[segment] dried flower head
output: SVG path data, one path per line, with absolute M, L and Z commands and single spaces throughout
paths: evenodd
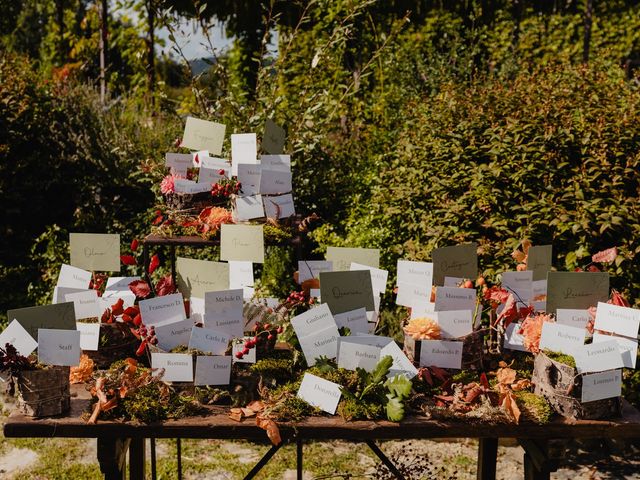
M 540 351 L 539 345 L 540 341 L 543 324 L 546 322 L 554 322 L 553 318 L 547 314 L 537 314 L 533 315 L 529 315 L 524 321 L 518 333 L 523 336 L 523 343 L 525 348 L 534 354 Z
M 419 318 L 411 319 L 407 325 L 403 328 L 404 332 L 415 340 L 431 340 L 440 338 L 440 328 L 436 321 L 428 317 L 421 317 Z

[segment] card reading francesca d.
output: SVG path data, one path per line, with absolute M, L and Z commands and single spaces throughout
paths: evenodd
M 550 271 L 547 275 L 547 296 L 546 311 L 551 314 L 555 314 L 557 309 L 587 309 L 591 306 L 595 306 L 600 302 L 607 302 L 609 295 L 609 274 L 605 272 L 556 272 Z
M 120 271 L 120 234 L 115 234 L 70 233 L 70 265 L 90 271 Z
M 223 290 L 229 288 L 229 264 L 227 263 L 193 259 L 178 257 L 176 261 L 177 287 L 185 297 L 191 297 L 204 298 L 205 292 Z
M 328 304 L 332 314 L 337 314 L 354 310 L 363 307 L 368 311 L 374 311 L 375 307 L 370 270 L 361 270 L 359 271 L 322 272 L 319 274 L 320 280 L 320 287 L 322 302 Z
M 264 263 L 264 246 L 263 225 L 241 225 L 221 224 L 221 252 L 220 256 L 221 260 L 232 261 L 250 261 L 254 263 Z
M 76 330 L 74 302 L 66 302 L 57 304 L 31 307 L 9 310 L 7 316 L 9 320 L 17 320 L 33 339 L 37 341 L 38 335 L 38 329 L 51 329 Z
M 208 150 L 210 154 L 219 155 L 222 153 L 222 148 L 226 127 L 224 124 L 203 120 L 192 117 L 187 117 L 181 146 L 194 150 Z
M 375 268 L 379 268 L 380 249 L 357 248 L 335 247 L 327 247 L 325 258 L 328 261 L 333 261 L 333 271 L 348 271 L 352 262 L 366 265 Z
M 470 243 L 455 246 L 445 247 L 435 249 L 432 253 L 433 267 L 433 283 L 437 286 L 444 286 L 444 276 L 471 279 L 476 279 L 478 272 L 477 247 L 477 243 Z

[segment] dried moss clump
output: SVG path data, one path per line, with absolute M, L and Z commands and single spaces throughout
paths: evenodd
M 384 410 L 382 404 L 362 401 L 358 401 L 353 398 L 347 398 L 339 403 L 337 411 L 346 421 L 355 420 L 363 420 L 367 419 L 371 420 L 384 418 Z
M 515 393 L 516 400 L 517 404 L 520 409 L 523 416 L 527 420 L 539 424 L 545 424 L 549 422 L 552 416 L 553 412 L 546 399 L 531 392 L 524 391 L 520 391 Z
M 276 421 L 299 421 L 306 417 L 313 415 L 321 414 L 321 411 L 296 396 L 288 394 L 282 397 L 274 406 L 269 408 L 269 417 Z
M 293 362 L 291 359 L 283 358 L 266 358 L 258 361 L 250 367 L 250 371 L 265 378 L 273 379 L 277 381 L 286 381 L 292 377 Z
M 550 359 L 555 361 L 569 366 L 575 368 L 576 366 L 575 360 L 573 356 L 565 354 L 558 352 L 554 352 L 549 350 L 545 350 L 542 352 L 550 358 Z

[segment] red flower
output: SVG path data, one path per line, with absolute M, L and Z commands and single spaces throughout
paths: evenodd
M 159 280 L 156 286 L 156 292 L 158 296 L 162 296 L 171 294 L 176 292 L 176 288 L 171 275 L 169 274 Z
M 123 265 L 136 265 L 136 260 L 134 256 L 132 255 L 121 255 L 121 261 Z
M 135 252 L 137 249 L 139 245 L 139 240 L 134 238 L 131 243 L 130 246 L 131 251 Z
M 135 294 L 137 298 L 145 298 L 149 296 L 151 292 L 149 285 L 143 280 L 137 280 L 129 283 L 129 289 Z
M 117 316 L 122 315 L 124 311 L 123 308 L 124 300 L 120 297 L 116 302 L 116 303 L 111 306 L 111 311 L 112 315 Z
M 157 269 L 160 264 L 160 262 L 159 258 L 157 254 L 154 254 L 151 259 L 150 261 L 149 268 L 148 270 L 149 274 L 153 274 L 153 272 Z
M 136 316 L 139 312 L 139 307 L 137 306 L 133 306 L 126 308 L 124 311 L 124 313 L 132 318 Z
M 597 253 L 592 256 L 592 262 L 601 263 L 609 263 L 614 262 L 618 254 L 617 247 L 613 247 L 608 249 L 601 251 Z

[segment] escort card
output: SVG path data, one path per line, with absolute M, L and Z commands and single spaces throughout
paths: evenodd
M 119 234 L 102 234 L 70 233 L 70 251 L 71 265 L 83 269 L 93 271 L 120 271 L 120 238 Z
M 98 293 L 96 290 L 85 290 L 87 291 L 65 294 L 65 302 L 71 302 L 74 304 L 75 318 L 77 320 L 96 317 L 100 317 L 102 313 L 100 309 Z
M 445 276 L 443 286 L 448 287 L 457 287 L 461 285 L 464 280 L 463 278 Z
M 38 362 L 47 365 L 70 366 L 78 366 L 81 353 L 80 348 L 80 332 L 76 330 L 40 329 L 37 334 L 38 338 Z
M 297 336 L 308 366 L 315 366 L 316 359 L 322 356 L 330 358 L 336 358 L 338 350 L 338 340 L 340 336 L 337 328 L 334 323 L 332 327 L 326 328 L 308 336 Z
M 233 175 L 238 175 L 238 164 L 257 164 L 257 142 L 255 133 L 247 133 L 243 134 L 231 134 L 231 146 L 232 168 Z
M 557 308 L 572 309 L 587 309 L 591 306 L 595 306 L 599 302 L 606 302 L 609 296 L 609 274 L 605 272 L 557 272 L 549 271 L 547 278 L 547 313 L 556 313 Z
M 379 268 L 380 249 L 355 248 L 335 247 L 327 247 L 325 258 L 328 261 L 333 261 L 333 271 L 349 271 L 351 262 L 354 262 L 370 266 L 370 267 Z
M 290 155 L 279 154 L 281 155 L 262 155 L 260 158 L 260 162 L 263 168 L 271 170 L 275 170 L 289 172 L 291 171 L 291 159 Z
M 421 302 L 414 304 L 411 308 L 410 319 L 420 318 L 424 317 L 428 317 L 435 318 L 434 311 L 435 313 L 435 303 L 427 302 Z
M 78 289 L 88 290 L 91 279 L 92 273 L 88 271 L 68 265 L 64 264 L 61 267 L 56 286 Z
M 206 327 L 223 332 L 235 337 L 242 337 L 244 328 L 243 307 L 243 289 L 239 289 L 218 291 L 205 293 L 205 314 L 204 319 Z
M 616 336 L 605 335 L 594 331 L 593 338 L 593 344 L 614 340 L 617 342 L 622 358 L 625 367 L 630 368 L 635 368 L 637 358 L 638 344 L 637 340 Z
M 20 324 L 17 320 L 12 320 L 6 329 L 0 333 L 0 347 L 4 349 L 6 344 L 9 343 L 13 345 L 21 356 L 29 356 L 37 346 L 37 342 L 31 336 Z
M 249 195 L 251 196 L 236 197 L 234 201 L 234 208 L 233 213 L 235 221 L 245 221 L 258 218 L 263 218 L 265 215 L 263 204 L 263 199 L 261 195 Z
M 370 373 L 375 368 L 380 358 L 380 348 L 373 346 L 348 342 L 349 337 L 341 337 L 339 344 L 338 361 L 338 367 L 350 370 L 355 370 L 360 367 Z
M 260 194 L 261 172 L 261 165 L 253 163 L 240 163 L 234 166 L 237 170 L 237 176 L 238 180 L 241 184 L 241 196 Z
M 270 119 L 267 119 L 265 123 L 265 129 L 261 144 L 262 151 L 272 154 L 278 154 L 283 152 L 286 137 L 285 130 Z
M 441 338 L 458 338 L 472 333 L 473 329 L 473 312 L 470 310 L 452 310 L 450 311 L 441 311 L 430 315 L 434 315 L 437 322 L 441 329 Z
M 333 326 L 338 327 L 327 304 L 322 304 L 290 319 L 291 320 L 291 324 L 295 331 L 298 338 L 311 335 L 319 331 Z
M 211 353 L 215 355 L 224 355 L 228 347 L 229 342 L 231 339 L 227 333 L 217 330 L 209 328 L 194 327 L 190 333 L 190 338 L 188 341 L 188 348 L 193 349 L 200 350 L 204 352 Z
M 254 338 L 252 337 L 243 337 L 242 342 L 232 341 L 232 359 L 233 363 L 256 363 L 256 349 L 254 348 L 250 349 L 248 354 L 243 355 L 241 359 L 236 356 L 237 352 L 241 352 L 245 349 L 244 344 L 247 340 Z
M 174 181 L 174 189 L 176 193 L 193 194 L 208 192 L 211 190 L 211 185 L 208 183 L 197 183 L 191 180 L 176 178 Z
M 386 290 L 386 286 L 388 275 L 388 271 L 353 262 L 352 262 L 350 266 L 350 271 L 365 270 L 369 270 L 371 273 L 371 278 L 372 286 L 374 293 L 378 294 L 384 294 Z
M 399 374 L 404 375 L 411 379 L 417 375 L 417 370 L 412 363 L 406 356 L 396 343 L 395 341 L 390 341 L 381 350 L 381 359 L 385 356 L 391 356 L 393 359 L 393 364 L 387 377 L 392 377 Z
M 157 326 L 181 321 L 186 318 L 186 314 L 183 302 L 182 294 L 178 293 L 139 301 L 139 305 L 142 321 L 147 327 L 152 326 Z
M 333 315 L 337 328 L 347 327 L 351 332 L 368 333 L 369 328 L 367 314 L 365 307 Z
M 596 317 L 594 327 L 595 329 L 614 333 L 635 339 L 637 339 L 638 331 L 640 327 L 640 310 L 601 302 L 597 304 Z
M 431 298 L 431 286 L 424 285 L 411 284 L 403 282 L 398 282 L 397 289 L 396 304 L 409 307 L 413 307 L 416 305 L 423 305 L 429 303 Z
M 375 311 L 375 306 L 370 271 L 366 270 L 362 271 L 352 271 L 320 272 L 320 286 L 322 302 L 328 304 L 332 313 L 341 313 L 354 310 L 363 307 L 368 311 Z
M 582 346 L 575 351 L 573 355 L 576 363 L 576 367 L 579 373 L 584 373 L 597 372 L 621 368 L 624 366 L 621 353 L 616 340 L 608 340 L 610 341 L 599 342 Z
M 332 271 L 333 267 L 332 262 L 328 261 L 321 261 L 308 260 L 304 261 L 298 261 L 298 283 L 301 284 L 305 281 L 310 279 L 319 278 L 319 273 L 322 272 Z
M 215 155 L 221 155 L 226 126 L 219 123 L 193 118 L 195 117 L 187 117 L 181 145 L 192 150 L 206 150 Z
M 546 299 L 547 291 L 547 282 L 546 278 L 542 280 L 532 281 L 532 301 L 540 301 Z
M 165 166 L 169 167 L 173 175 L 177 175 L 181 176 L 186 177 L 188 168 L 192 166 L 192 154 L 168 153 L 168 151 L 165 155 Z
M 435 307 L 435 311 L 460 310 L 468 310 L 475 311 L 476 305 L 476 289 L 453 287 L 438 287 L 436 292 Z
M 191 354 L 156 353 L 151 353 L 151 366 L 154 376 L 158 376 L 162 374 L 162 380 L 169 382 L 189 382 L 193 381 L 193 358 Z
M 421 343 L 420 366 L 434 366 L 442 368 L 461 369 L 463 344 L 465 342 L 454 341 L 432 340 L 423 340 Z
M 349 341 L 353 343 L 358 343 L 364 345 L 370 345 L 382 349 L 387 346 L 391 343 L 395 343 L 393 339 L 389 337 L 368 334 L 364 334 L 357 332 L 348 337 Z
M 591 318 L 591 317 L 587 309 L 556 309 L 556 322 L 559 324 L 568 325 L 573 327 L 585 329 L 587 325 L 587 323 Z
M 225 159 L 217 157 L 203 156 L 199 157 L 200 163 L 200 176 L 203 169 L 216 171 L 215 172 L 219 175 L 221 175 L 224 177 L 229 178 L 231 173 L 231 166 L 229 162 Z M 220 174 L 220 170 L 224 170 L 223 174 Z
M 252 262 L 244 261 L 229 261 L 229 288 L 236 289 L 248 286 L 254 286 L 254 275 Z
M 81 350 L 88 351 L 97 351 L 99 346 L 100 332 L 100 323 L 81 323 L 79 322 L 75 324 L 77 329 L 80 333 L 80 346 Z
M 187 345 L 191 336 L 191 332 L 193 327 L 193 320 L 189 319 L 185 319 L 180 321 L 158 325 L 155 326 L 156 337 L 158 340 L 158 347 L 165 351 L 169 351 L 181 345 Z
M 542 329 L 540 341 L 540 350 L 547 349 L 556 352 L 572 355 L 584 345 L 586 330 L 583 328 L 579 328 L 545 321 L 542 325 Z
M 133 294 L 129 288 L 130 283 L 141 279 L 141 277 L 134 276 L 132 277 L 109 277 L 106 284 L 105 291 L 121 292 L 125 292 L 128 294 Z
M 552 263 L 552 245 L 541 245 L 539 246 L 531 246 L 527 253 L 527 259 L 526 263 L 527 269 L 533 272 L 532 277 L 533 281 L 543 280 L 547 278 L 547 272 L 551 271 Z
M 423 287 L 426 290 L 431 291 L 431 287 L 433 284 L 433 264 L 428 262 L 422 262 L 402 260 L 397 260 L 397 282 L 411 284 Z
M 320 409 L 330 414 L 334 414 L 341 397 L 341 387 L 337 384 L 311 374 L 305 373 L 298 392 L 297 396 L 311 405 Z
M 232 359 L 230 356 L 196 356 L 196 367 L 194 384 L 197 386 L 204 385 L 227 385 L 230 383 L 230 379 Z
M 295 215 L 295 206 L 292 194 L 285 194 L 285 195 L 262 197 L 265 214 L 268 218 L 275 218 L 279 219 L 283 218 L 287 218 Z
M 478 275 L 477 260 L 477 243 L 470 243 L 461 245 L 438 248 L 432 251 L 433 269 L 433 284 L 439 286 L 443 286 L 445 276 L 471 279 L 475 279 Z
M 208 188 L 208 190 L 211 190 L 211 185 L 219 182 L 221 179 L 226 178 L 226 175 L 220 173 L 220 171 L 228 172 L 231 171 L 224 168 L 213 169 L 205 168 L 200 167 L 199 171 L 197 184 L 205 184 Z
M 57 304 L 31 307 L 9 310 L 7 313 L 7 318 L 17 320 L 20 324 L 29 334 L 36 341 L 38 337 L 38 329 L 50 329 L 75 330 L 76 326 L 74 306 L 75 305 L 71 302 Z
M 176 264 L 177 287 L 186 298 L 193 296 L 200 298 L 204 298 L 205 292 L 210 291 L 222 290 L 229 288 L 229 265 L 226 263 L 177 257 Z
M 523 344 L 524 340 L 523 336 L 518 333 L 521 327 L 521 323 L 512 323 L 506 328 L 503 346 L 506 349 L 514 350 L 519 351 L 527 351 Z
M 619 397 L 622 393 L 622 374 L 621 370 L 611 370 L 599 373 L 584 375 L 582 377 L 582 392 L 581 401 L 584 403 L 608 398 Z
M 520 304 L 519 306 L 524 306 L 529 305 L 529 303 L 532 299 L 533 288 L 532 277 L 532 271 L 506 271 L 501 274 L 502 280 L 502 287 L 511 293 L 513 293 L 515 298 Z
M 268 195 L 273 195 L 286 193 L 292 191 L 292 174 L 290 171 L 274 170 L 268 169 L 263 163 L 260 180 L 260 193 Z
M 250 261 L 254 263 L 264 263 L 264 248 L 263 225 L 241 225 L 221 224 L 221 239 L 220 256 L 221 260 L 234 261 Z
M 85 292 L 90 291 L 87 289 L 81 289 L 64 287 L 56 286 L 53 293 L 53 304 L 64 303 L 66 302 L 66 294 Z

